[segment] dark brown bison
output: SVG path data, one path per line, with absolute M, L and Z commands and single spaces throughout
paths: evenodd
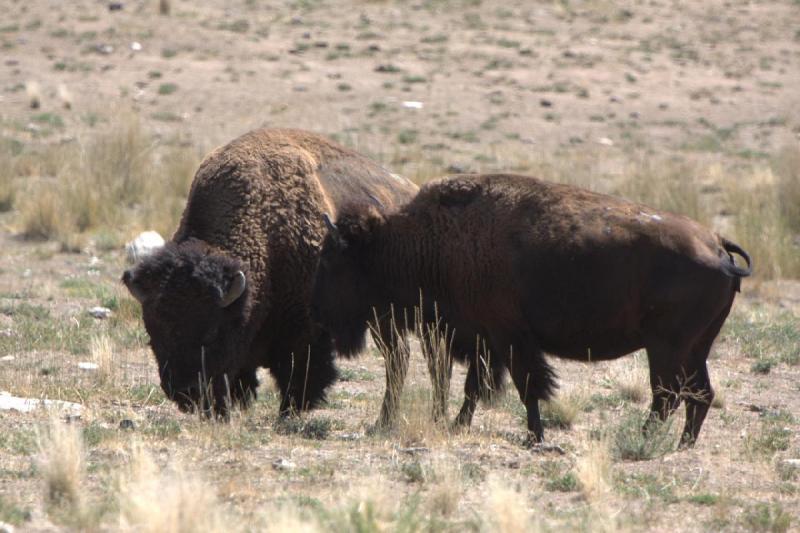
M 412 198 L 417 189 L 411 182 L 390 173 L 368 159 L 315 134 L 296 130 L 262 129 L 245 134 L 207 156 L 196 173 L 179 228 L 164 248 L 122 276 L 131 294 L 142 304 L 144 321 L 159 368 L 162 388 L 184 410 L 198 406 L 225 415 L 229 401 L 246 407 L 256 393 L 256 368 L 265 366 L 276 380 L 282 394 L 280 413 L 313 407 L 324 398 L 324 391 L 336 377 L 330 338 L 311 323 L 309 306 L 314 271 L 325 230 L 322 214 L 338 210 L 343 203 L 365 202 L 384 212 Z
M 452 357 L 468 363 L 464 403 L 455 423 L 469 426 L 479 397 L 487 393 L 484 382 L 500 384 L 507 369 L 527 409 L 529 437 L 537 443 L 544 439 L 537 400 L 550 398 L 555 386 L 554 374 L 542 353 L 578 360 L 593 361 L 615 359 L 643 347 L 647 350 L 653 396 L 650 420 L 664 419 L 685 399 L 687 415 L 682 444 L 695 442 L 713 396 L 706 363 L 710 348 L 730 310 L 741 279 L 751 273 L 749 256 L 739 247 L 689 219 L 612 197 L 524 176 L 506 175 L 461 175 L 431 183 L 422 188 L 416 198 L 399 211 L 385 216 L 369 205 L 344 209 L 324 242 L 313 295 L 314 315 L 331 333 L 339 352 L 350 353 L 361 348 L 368 319 L 401 315 L 419 304 L 422 293 L 422 319 L 433 323 L 437 312 L 452 333 Z M 736 265 L 732 253 L 745 257 L 747 269 Z M 489 353 L 479 353 L 483 341 Z

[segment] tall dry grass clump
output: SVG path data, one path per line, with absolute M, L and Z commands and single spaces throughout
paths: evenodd
M 386 389 L 380 414 L 376 425 L 377 429 L 387 429 L 396 421 L 399 407 L 398 403 L 402 393 L 409 364 L 410 352 L 409 344 L 398 326 L 398 320 L 402 319 L 395 315 L 395 311 L 392 307 L 390 320 L 382 321 L 376 313 L 369 327 L 376 346 L 383 358 L 386 375 Z M 407 323 L 411 319 L 405 315 L 402 320 Z
M 0 213 L 8 211 L 13 207 L 16 194 L 16 185 L 15 180 L 16 176 L 15 169 L 16 157 L 14 144 L 5 140 L 0 140 Z
M 103 333 L 99 335 L 91 336 L 89 344 L 89 349 L 92 361 L 97 365 L 97 374 L 100 381 L 104 383 L 114 384 L 116 376 L 113 357 L 113 342 L 107 334 Z
M 694 166 L 683 162 L 663 161 L 646 158 L 633 161 L 624 172 L 624 180 L 615 192 L 626 198 L 657 209 L 684 215 L 704 224 L 708 225 L 711 220 L 709 208 L 704 201 L 701 191 L 702 185 L 698 169 Z
M 620 361 L 618 364 L 624 366 L 616 366 L 616 370 L 612 371 L 612 375 L 611 379 L 620 397 L 624 400 L 639 403 L 644 401 L 650 397 L 651 391 L 649 381 L 649 371 L 646 361 L 646 357 L 640 351 L 631 357 Z
M 800 200 L 800 178 L 797 171 L 786 170 L 784 174 L 776 175 L 770 167 L 753 168 L 748 176 L 731 184 L 728 196 L 728 208 L 734 218 L 733 229 L 734 237 L 748 252 L 754 260 L 754 273 L 762 279 L 800 278 L 800 223 L 796 217 L 797 204 Z M 792 156 L 786 155 L 787 161 Z
M 420 341 L 423 354 L 427 364 L 432 386 L 432 412 L 433 420 L 440 423 L 446 423 L 448 414 L 448 404 L 452 366 L 452 344 L 453 336 L 448 326 L 440 317 L 436 305 L 434 313 L 434 322 L 428 324 L 423 320 L 421 311 L 422 301 L 420 307 L 415 310 L 415 332 Z
M 38 442 L 39 453 L 37 460 L 37 467 L 44 484 L 44 496 L 50 513 L 61 515 L 66 522 L 81 522 L 86 513 L 82 487 L 85 477 L 85 451 L 80 428 L 74 424 L 67 424 L 58 419 L 57 415 L 53 414 L 50 419 L 49 425 L 45 433 L 39 435 Z
M 488 493 L 486 497 L 485 512 L 488 530 L 494 533 L 517 533 L 541 531 L 542 527 L 538 522 L 534 522 L 528 510 L 528 505 L 523 495 L 518 491 L 509 486 L 507 481 L 493 477 L 488 480 Z
M 609 444 L 606 440 L 590 443 L 588 451 L 577 459 L 575 469 L 581 492 L 588 502 L 599 502 L 611 492 L 611 462 Z
M 115 234 L 129 236 L 145 229 L 154 229 L 167 236 L 175 229 L 184 205 L 192 177 L 200 159 L 198 150 L 184 144 L 162 146 L 142 126 L 137 115 L 123 112 L 109 129 L 79 142 L 47 147 L 36 158 L 37 164 L 28 170 L 38 173 L 41 178 L 17 196 L 25 196 L 20 209 L 21 233 L 32 238 L 57 239 L 72 249 L 69 243 L 80 241 L 75 235 L 102 231 L 106 238 Z M 0 192 L 4 182 L 0 179 Z
M 130 464 L 126 473 L 120 481 L 119 492 L 120 529 L 145 533 L 187 533 L 201 531 L 214 533 L 240 530 L 239 524 L 229 516 L 226 516 L 212 489 L 198 479 L 186 474 L 186 469 L 178 466 L 161 472 L 147 451 L 140 445 L 133 445 Z

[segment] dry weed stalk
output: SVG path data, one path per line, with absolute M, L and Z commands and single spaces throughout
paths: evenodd
M 34 81 L 28 81 L 25 85 L 25 90 L 28 100 L 30 109 L 37 109 L 41 107 L 41 88 L 38 82 Z
M 448 326 L 440 317 L 438 311 L 438 305 L 434 304 L 434 321 L 430 323 L 424 323 L 421 310 L 423 303 L 420 296 L 420 306 L 415 309 L 415 332 L 421 343 L 422 350 L 427 364 L 432 385 L 433 420 L 437 422 L 447 422 L 448 402 L 452 369 L 452 348 L 453 336 Z
M 603 440 L 598 442 L 591 443 L 587 452 L 576 460 L 576 475 L 580 485 L 581 492 L 588 502 L 601 502 L 611 491 L 611 465 L 609 445 L 607 441 Z
M 386 389 L 380 415 L 376 424 L 377 429 L 388 429 L 396 419 L 409 362 L 410 354 L 410 347 L 398 325 L 393 306 L 388 317 L 378 317 L 376 310 L 369 327 L 378 350 L 383 357 L 386 374 Z M 404 313 L 403 319 L 406 325 L 408 318 Z
M 38 436 L 38 442 L 39 454 L 37 464 L 45 486 L 45 500 L 49 506 L 63 511 L 72 516 L 82 515 L 85 511 L 82 490 L 82 486 L 85 475 L 85 452 L 80 428 L 74 424 L 66 424 L 60 420 L 55 412 L 50 417 L 47 433 Z
M 91 337 L 89 348 L 92 361 L 99 367 L 97 368 L 98 378 L 103 382 L 107 382 L 113 385 L 116 380 L 116 375 L 114 366 L 112 341 L 108 335 L 105 333 Z

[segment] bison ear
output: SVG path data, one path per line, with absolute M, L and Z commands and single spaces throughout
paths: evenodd
M 223 293 L 222 289 L 219 289 L 220 295 L 220 306 L 224 308 L 228 307 L 241 297 L 245 290 L 247 285 L 245 274 L 239 269 L 233 276 L 233 277 L 229 282 L 227 291 Z
M 348 245 L 366 245 L 370 243 L 379 227 L 383 225 L 385 221 L 384 217 L 374 206 L 370 206 L 355 213 L 345 215 L 341 217 L 337 225 L 342 240 Z
M 126 286 L 133 297 L 142 304 L 146 298 L 146 292 L 144 288 L 136 277 L 133 269 L 128 269 L 123 274 L 122 281 Z

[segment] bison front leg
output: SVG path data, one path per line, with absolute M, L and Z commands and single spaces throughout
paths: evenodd
M 449 394 L 453 360 L 450 350 L 446 331 L 440 331 L 431 327 L 422 336 L 422 347 L 427 363 L 432 386 L 432 394 L 433 398 L 432 415 L 434 422 L 441 422 L 447 419 L 447 405 Z
M 409 350 L 405 339 L 392 334 L 389 339 L 385 337 L 381 339 L 386 375 L 386 389 L 379 417 L 375 425 L 375 429 L 381 431 L 392 427 L 396 419 L 400 400 L 409 365 Z
M 233 405 L 243 409 L 247 409 L 257 397 L 257 390 L 259 382 L 256 376 L 256 368 L 242 370 L 236 378 L 230 384 L 230 398 Z
M 471 424 L 477 405 L 479 398 L 479 385 L 478 364 L 472 359 L 470 359 L 466 376 L 464 390 L 465 394 L 464 401 L 460 410 L 453 423 L 453 429 L 469 428 Z
M 303 347 L 299 345 L 288 355 L 277 359 L 270 367 L 270 371 L 275 378 L 281 392 L 281 401 L 278 414 L 283 417 L 294 415 L 302 411 L 314 408 L 325 400 L 325 391 L 336 380 L 337 370 L 334 364 L 332 343 L 327 333 L 318 332 L 312 343 Z

